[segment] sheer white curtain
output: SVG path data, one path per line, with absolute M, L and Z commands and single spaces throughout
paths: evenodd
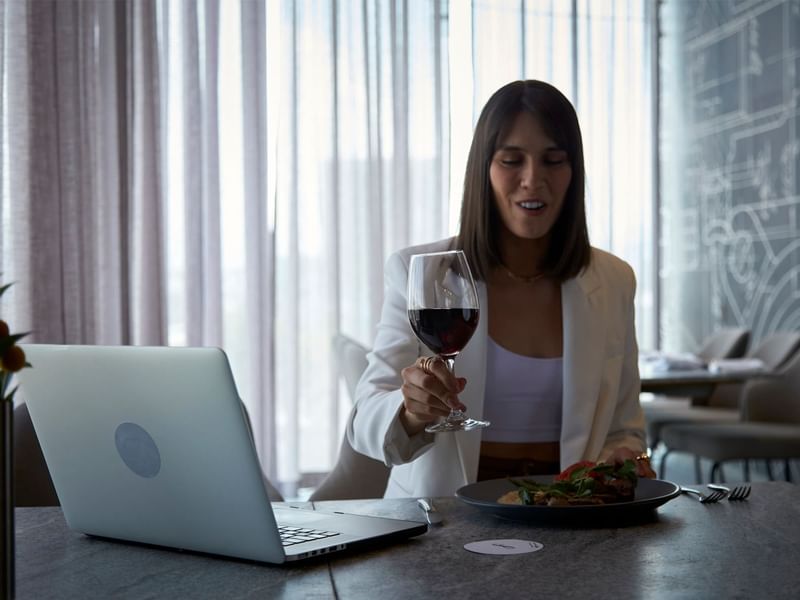
M 646 0 L 392 0 L 262 1 L 70 0 L 29 2 L 0 0 L 2 43 L 1 267 L 4 281 L 18 280 L 3 309 L 19 329 L 33 329 L 31 340 L 64 343 L 220 345 L 228 352 L 240 392 L 249 410 L 265 471 L 290 495 L 313 479 L 303 475 L 326 471 L 334 461 L 348 407 L 336 379 L 331 339 L 339 331 L 370 345 L 382 301 L 384 260 L 393 250 L 455 233 L 466 153 L 478 111 L 494 88 L 521 76 L 551 80 L 576 102 L 586 137 L 592 241 L 622 255 L 636 266 L 643 305 L 652 271 L 648 226 L 651 126 L 649 109 L 649 24 Z
M 281 16 L 280 63 L 285 67 L 270 87 L 279 91 L 280 118 L 277 144 L 276 245 L 276 408 L 283 441 L 279 449 L 279 476 L 290 479 L 295 472 L 327 471 L 336 454 L 349 406 L 340 404 L 331 339 L 339 330 L 370 345 L 382 302 L 384 260 L 392 250 L 447 235 L 447 190 L 448 138 L 445 6 L 441 0 L 340 2 L 301 1 L 285 3 Z
M 193 2 L 157 2 L 162 91 L 159 99 L 165 123 L 162 140 L 166 175 L 163 200 L 167 221 L 165 228 L 167 284 L 168 343 L 174 345 L 211 345 L 225 348 L 241 395 L 248 409 L 264 470 L 276 482 L 277 448 L 285 441 L 275 431 L 274 374 L 274 166 L 269 152 L 274 151 L 275 133 L 270 117 L 271 96 L 268 92 L 268 24 L 278 13 L 267 2 L 200 0 Z

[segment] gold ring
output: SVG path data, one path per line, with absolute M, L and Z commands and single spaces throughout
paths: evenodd
M 433 362 L 436 360 L 436 357 L 432 357 L 419 357 L 416 362 L 417 366 L 422 370 L 428 374 L 433 374 L 432 369 Z
M 429 374 L 433 374 L 433 366 L 435 361 L 435 357 L 426 357 L 424 360 L 424 370 Z

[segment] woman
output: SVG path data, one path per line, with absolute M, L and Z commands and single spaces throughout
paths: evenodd
M 370 361 L 356 391 L 356 407 L 348 427 L 349 442 L 356 450 L 393 466 L 386 496 L 444 496 L 475 480 L 526 474 L 554 473 L 579 460 L 615 462 L 638 457 L 640 474 L 653 477 L 645 452 L 644 421 L 638 398 L 640 388 L 634 322 L 635 275 L 627 263 L 589 245 L 584 206 L 584 167 L 581 133 L 573 106 L 556 88 L 539 81 L 517 81 L 503 87 L 490 98 L 478 119 L 467 163 L 460 231 L 458 237 L 400 251 L 387 260 L 385 301 Z M 477 331 L 456 360 L 457 379 L 439 362 L 420 361 L 423 350 L 407 321 L 406 288 L 410 256 L 455 248 L 464 250 L 476 278 L 482 311 Z M 493 422 L 490 427 L 476 432 L 428 434 L 425 425 L 447 415 L 452 406 Z

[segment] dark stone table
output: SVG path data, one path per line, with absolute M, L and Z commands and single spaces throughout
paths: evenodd
M 543 526 L 502 520 L 452 498 L 435 500 L 446 521 L 425 535 L 393 545 L 286 566 L 274 566 L 93 539 L 67 529 L 58 508 L 17 508 L 17 598 L 375 598 L 382 600 L 401 598 L 614 598 L 797 598 L 800 584 L 800 486 L 782 482 L 758 482 L 747 502 L 703 505 L 690 496 L 681 496 L 658 508 L 656 517 L 644 523 L 620 527 L 576 528 Z M 317 508 L 422 520 L 415 501 L 410 499 L 321 502 Z M 463 549 L 465 542 L 513 537 L 540 542 L 545 546 L 539 552 L 510 556 L 477 555 Z

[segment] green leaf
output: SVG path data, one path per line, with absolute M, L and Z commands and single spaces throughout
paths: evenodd
M 595 466 L 591 471 L 598 473 L 613 473 L 615 468 L 613 464 L 601 463 Z
M 13 281 L 12 283 L 6 284 L 0 287 L 0 297 L 4 294 L 7 289 L 14 285 Z
M 571 482 L 584 477 L 595 467 L 589 466 L 584 466 L 571 472 L 569 479 Z
M 539 491 L 548 487 L 546 484 L 542 484 L 529 480 L 521 479 L 509 479 L 511 483 L 519 487 L 524 488 L 530 491 Z
M 637 466 L 635 461 L 628 459 L 626 459 L 621 467 L 617 470 L 616 475 L 618 477 L 627 479 L 632 480 L 636 480 L 638 477 L 636 470 Z
M 577 483 L 575 492 L 579 495 L 589 495 L 593 492 L 596 483 L 594 479 L 590 477 L 581 480 Z

